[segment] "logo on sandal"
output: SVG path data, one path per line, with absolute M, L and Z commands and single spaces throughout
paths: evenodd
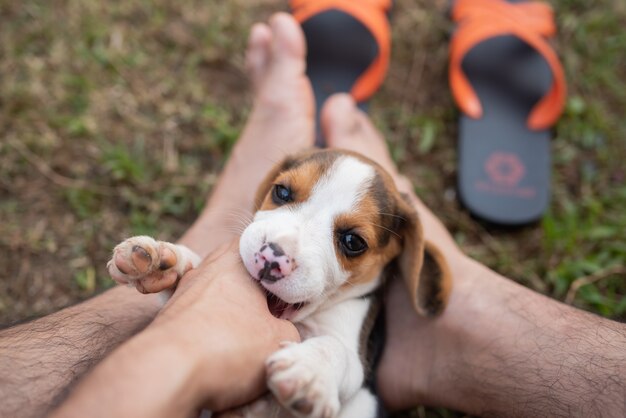
M 500 151 L 495 151 L 489 155 L 484 164 L 484 170 L 487 175 L 487 180 L 480 180 L 475 183 L 475 187 L 478 191 L 491 194 L 513 196 L 520 198 L 527 199 L 532 198 L 536 195 L 536 191 L 534 187 L 518 187 L 519 184 L 526 174 L 526 167 L 515 153 Z
M 516 186 L 524 176 L 526 171 L 525 167 L 523 164 L 515 154 L 503 152 L 495 152 L 490 155 L 485 164 L 485 169 L 491 181 L 499 185 L 511 187 Z

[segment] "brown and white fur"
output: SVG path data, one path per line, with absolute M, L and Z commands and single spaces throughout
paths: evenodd
M 240 256 L 249 273 L 268 292 L 268 306 L 275 316 L 295 322 L 303 342 L 286 344 L 266 360 L 267 382 L 274 398 L 266 397 L 235 412 L 235 416 L 251 417 L 318 417 L 367 418 L 376 416 L 377 406 L 374 396 L 363 386 L 367 371 L 364 362 L 367 338 L 379 299 L 377 290 L 390 272 L 400 273 L 405 280 L 416 310 L 422 315 L 435 315 L 444 308 L 451 286 L 447 265 L 436 247 L 424 241 L 420 222 L 414 209 L 397 190 L 390 176 L 376 163 L 353 152 L 334 150 L 316 150 L 285 159 L 270 172 L 258 190 L 255 201 L 257 213 L 240 238 Z M 156 241 L 146 237 L 134 237 L 117 246 L 108 267 L 112 277 L 120 282 L 130 283 L 159 271 L 154 280 L 164 279 L 175 283 L 185 272 L 199 263 L 199 257 L 185 247 Z M 150 281 L 139 290 L 151 291 Z

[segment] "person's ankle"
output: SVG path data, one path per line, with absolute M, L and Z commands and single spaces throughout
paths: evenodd
M 411 381 L 410 396 L 406 399 L 412 399 L 412 405 L 421 404 L 429 406 L 435 406 L 454 407 L 454 398 L 459 389 L 455 380 L 455 374 L 451 367 L 460 358 L 464 355 L 464 339 L 466 327 L 471 327 L 471 309 L 466 311 L 465 306 L 466 301 L 475 296 L 477 283 L 489 270 L 481 264 L 463 253 L 457 246 L 448 261 L 452 276 L 452 290 L 448 305 L 440 317 L 424 319 L 421 337 L 430 341 L 426 343 L 419 343 L 429 348 L 422 352 L 429 360 L 419 375 Z

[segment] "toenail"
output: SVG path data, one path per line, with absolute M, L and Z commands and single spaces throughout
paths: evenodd
M 174 266 L 177 262 L 177 258 L 175 253 L 169 248 L 166 247 L 161 250 L 160 256 L 160 260 L 159 269 L 162 270 L 166 270 Z
M 141 257 L 145 258 L 147 260 L 151 261 L 151 257 L 149 253 L 143 248 L 140 246 L 136 245 L 132 247 L 132 252 L 135 253 Z
M 292 405 L 292 408 L 300 413 L 305 414 L 309 414 L 312 412 L 313 408 L 313 403 L 304 398 L 296 400 Z
M 152 262 L 152 258 L 150 254 L 143 248 L 141 246 L 135 245 L 132 249 L 131 259 L 133 264 L 137 270 L 142 273 L 147 272 Z
M 281 360 L 269 361 L 266 365 L 266 370 L 268 375 L 270 375 L 287 368 L 292 363 L 288 361 L 283 359 Z
M 148 293 L 146 288 L 144 286 L 139 280 L 136 284 L 136 287 L 139 292 L 143 294 L 147 294 Z
M 277 384 L 276 387 L 278 394 L 279 399 L 290 399 L 294 394 L 296 390 L 296 386 L 294 380 L 285 380 L 287 381 L 282 381 Z

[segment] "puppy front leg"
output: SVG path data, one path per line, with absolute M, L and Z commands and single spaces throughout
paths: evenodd
M 135 236 L 124 241 L 115 247 L 112 258 L 107 265 L 108 270 L 113 280 L 119 283 L 133 285 L 142 293 L 156 293 L 172 288 L 185 273 L 193 268 L 197 267 L 201 260 L 199 256 L 185 246 L 162 241 L 157 241 L 147 236 Z M 170 293 L 164 296 L 170 297 Z
M 363 368 L 358 355 L 355 350 L 348 348 L 338 337 L 327 335 L 312 338 L 300 343 L 284 343 L 283 348 L 269 357 L 266 363 L 267 381 L 270 389 L 281 404 L 297 417 L 316 418 L 332 418 L 337 416 L 343 403 L 360 389 L 363 381 Z

